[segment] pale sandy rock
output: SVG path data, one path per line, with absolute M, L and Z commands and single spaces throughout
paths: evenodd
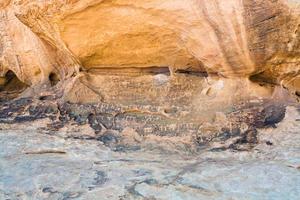
M 299 132 L 300 124 L 296 121 L 300 116 L 298 111 L 293 108 L 288 108 L 287 116 L 283 122 L 279 124 L 277 129 L 269 129 L 260 131 L 259 136 L 262 142 L 252 151 L 226 151 L 220 152 L 202 151 L 196 154 L 174 154 L 174 149 L 172 145 L 168 151 L 162 151 L 158 153 L 154 151 L 144 150 L 129 152 L 115 152 L 93 140 L 64 139 L 56 135 L 41 134 L 36 127 L 15 125 L 13 130 L 0 130 L 0 162 L 1 166 L 0 175 L 0 199 L 59 199 L 68 198 L 98 200 L 98 198 L 111 200 L 128 199 L 160 199 L 164 200 L 175 199 L 189 199 L 193 200 L 204 199 L 254 199 L 262 198 L 279 200 L 286 199 L 298 199 L 300 193 L 299 188 L 300 174 L 299 169 L 300 137 Z M 165 144 L 160 137 L 152 145 L 160 145 Z M 59 150 L 66 154 L 58 154 Z M 269 145 L 265 143 L 270 142 L 274 145 Z
M 142 142 L 143 139 L 134 129 L 127 127 L 121 132 L 121 134 L 124 138 L 124 143 L 129 143 L 129 144 L 137 142 L 139 143 Z

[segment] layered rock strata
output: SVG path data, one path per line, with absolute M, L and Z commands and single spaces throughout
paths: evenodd
M 300 50 L 299 46 L 300 12 L 299 1 L 283 0 L 226 0 L 169 0 L 165 1 L 157 0 L 140 1 L 128 0 L 33 0 L 1 0 L 0 5 L 0 85 L 2 105 L 1 120 L 5 123 L 33 120 L 41 116 L 48 117 L 48 113 L 55 112 L 51 120 L 57 124 L 65 124 L 71 120 L 81 124 L 89 123 L 96 133 L 102 135 L 108 130 L 121 132 L 128 128 L 132 129 L 141 135 L 188 136 L 204 142 L 228 132 L 229 137 L 237 135 L 253 135 L 244 141 L 255 143 L 255 133 L 257 128 L 273 126 L 284 117 L 285 105 L 297 105 L 294 100 L 300 97 Z M 15 108 L 5 101 L 18 96 L 27 98 L 44 105 L 43 109 L 34 112 L 28 103 Z M 53 104 L 55 111 L 45 109 Z M 65 113 L 61 108 L 69 107 Z

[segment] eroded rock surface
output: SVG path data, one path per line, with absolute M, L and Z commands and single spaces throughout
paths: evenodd
M 250 151 L 238 151 L 231 149 L 217 151 L 214 145 L 195 153 L 184 151 L 175 152 L 177 143 L 164 149 L 159 148 L 159 142 L 155 143 L 156 147 L 151 150 L 149 145 L 139 149 L 113 151 L 104 145 L 106 141 L 110 141 L 109 137 L 102 141 L 93 140 L 81 138 L 67 137 L 68 133 L 64 130 L 53 134 L 45 134 L 39 127 L 49 121 L 40 121 L 36 123 L 27 123 L 3 127 L 0 131 L 0 199 L 75 199 L 108 199 L 113 200 L 124 199 L 160 199 L 164 200 L 207 199 L 275 199 L 281 200 L 285 199 L 294 200 L 298 199 L 299 195 L 300 174 L 299 170 L 300 164 L 299 112 L 296 108 L 288 107 L 286 116 L 276 129 L 270 128 L 257 132 L 258 144 Z M 88 134 L 87 128 L 85 133 Z
M 158 0 L 140 1 L 116 0 L 112 1 L 98 0 L 85 0 L 77 1 L 55 0 L 48 1 L 3 0 L 0 6 L 1 12 L 1 74 L 5 75 L 8 70 L 14 71 L 20 79 L 27 84 L 34 85 L 47 82 L 50 74 L 54 73 L 61 79 L 65 79 L 79 72 L 79 68 L 91 72 L 105 70 L 105 74 L 131 72 L 131 69 L 168 67 L 172 73 L 179 69 L 187 69 L 195 71 L 203 71 L 228 77 L 248 77 L 254 74 L 262 73 L 263 81 L 272 81 L 278 84 L 282 81 L 285 86 L 293 88 L 293 92 L 298 89 L 299 59 L 299 1 L 281 0 L 276 1 L 250 0 L 243 1 L 235 0 L 225 1 L 221 0 L 207 1 L 209 0 L 163 1 Z
M 79 103 L 108 103 L 123 104 L 138 107 L 146 105 L 157 107 L 163 107 L 167 110 L 180 104 L 182 110 L 194 110 L 195 119 L 201 120 L 201 113 L 207 113 L 208 117 L 218 112 L 226 112 L 232 104 L 254 100 L 271 99 L 278 96 L 274 87 L 279 85 L 285 87 L 297 98 L 299 93 L 299 2 L 286 0 L 271 1 L 255 0 L 233 0 L 227 1 L 217 0 L 211 1 L 205 0 L 167 1 L 153 0 L 149 1 L 99 0 L 86 0 L 76 1 L 56 0 L 46 1 L 4 0 L 0 5 L 1 19 L 0 28 L 1 39 L 0 64 L 0 90 L 7 93 L 7 85 L 9 81 L 9 73 L 14 73 L 15 77 L 28 88 L 22 96 L 39 96 L 41 92 L 52 91 L 66 102 Z M 18 94 L 24 91 L 17 88 L 10 93 Z
M 300 0 L 88 0 L 0 0 L 0 199 L 100 199 L 154 199 L 297 199 L 299 195 L 299 132 L 300 62 Z
M 145 1 L 121 0 L 85 0 L 77 1 L 55 0 L 30 1 L 24 0 L 1 0 L 0 5 L 0 46 L 0 94 L 1 106 L 0 115 L 1 125 L 47 119 L 51 120 L 45 129 L 58 132 L 64 129 L 88 126 L 90 130 L 88 138 L 107 141 L 108 146 L 115 148 L 126 145 L 122 138 L 122 134 L 127 135 L 126 130 L 137 137 L 150 137 L 154 141 L 158 138 L 170 138 L 175 141 L 181 140 L 193 149 L 196 144 L 205 144 L 219 140 L 230 140 L 229 144 L 224 145 L 218 148 L 237 148 L 248 143 L 252 148 L 257 142 L 257 129 L 276 126 L 284 117 L 286 106 L 298 106 L 290 94 L 297 98 L 299 94 L 299 2 L 287 0 L 270 1 L 254 0 L 231 0 L 227 1 L 217 0 L 170 0 L 166 1 L 154 0 Z M 19 97 L 18 100 L 7 101 Z

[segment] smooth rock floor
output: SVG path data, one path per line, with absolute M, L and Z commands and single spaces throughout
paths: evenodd
M 182 154 L 173 154 L 169 152 L 140 150 L 131 152 L 114 152 L 99 142 L 69 139 L 39 133 L 34 126 L 23 126 L 23 128 L 6 129 L 0 130 L 0 200 L 34 199 L 41 200 L 45 199 L 54 200 L 80 199 L 85 200 L 143 199 L 182 200 L 219 200 L 227 199 L 234 200 L 298 200 L 300 196 L 300 116 L 298 110 L 289 107 L 286 119 L 275 129 L 260 130 L 260 143 L 251 152 L 234 152 L 229 150 L 220 152 L 212 152 L 205 150 L 194 155 Z

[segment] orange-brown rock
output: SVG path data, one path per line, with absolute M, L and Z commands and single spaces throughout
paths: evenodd
M 177 72 L 200 73 L 232 79 L 248 79 L 251 75 L 251 80 L 281 84 L 291 89 L 295 93 L 299 92 L 300 47 L 299 47 L 300 17 L 299 1 L 291 0 L 225 0 L 145 0 L 141 1 L 131 0 L 24 0 L 1 0 L 0 5 L 0 48 L 0 74 L 3 78 L 9 70 L 13 71 L 21 81 L 28 85 L 35 86 L 66 79 L 76 76 L 75 80 L 81 80 L 85 75 L 85 86 L 94 87 L 93 82 L 89 83 L 88 76 L 102 75 L 134 74 L 145 75 L 153 72 L 158 73 L 170 70 L 171 77 Z

